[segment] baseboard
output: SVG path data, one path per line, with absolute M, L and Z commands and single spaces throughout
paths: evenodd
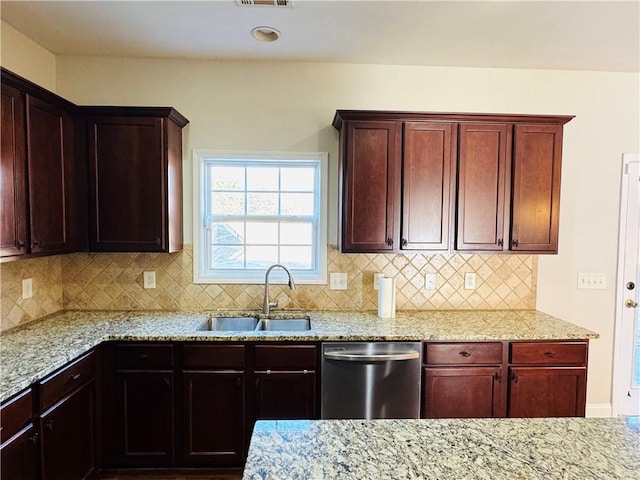
M 612 408 L 611 404 L 586 404 L 586 412 L 585 417 L 612 417 Z

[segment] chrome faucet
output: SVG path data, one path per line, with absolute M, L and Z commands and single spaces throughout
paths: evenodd
M 265 279 L 265 283 L 264 287 L 265 289 L 263 303 L 263 314 L 269 314 L 271 307 L 277 307 L 278 305 L 277 299 L 272 302 L 269 299 L 269 275 L 272 269 L 279 267 L 285 270 L 288 276 L 288 284 L 290 289 L 293 290 L 295 289 L 295 283 L 292 274 L 287 267 L 280 264 L 275 264 L 266 269 Z

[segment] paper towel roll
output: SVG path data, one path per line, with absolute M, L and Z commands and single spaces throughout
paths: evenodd
M 396 297 L 395 284 L 396 286 L 395 278 L 381 277 L 378 280 L 378 316 L 381 318 L 395 318 L 395 309 Z

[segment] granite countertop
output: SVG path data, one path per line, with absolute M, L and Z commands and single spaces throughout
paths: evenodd
M 311 319 L 311 331 L 213 332 L 205 329 L 210 316 L 264 316 L 256 311 L 215 311 L 193 312 L 139 311 L 73 311 L 61 312 L 4 333 L 0 341 L 0 401 L 3 401 L 104 341 L 341 341 L 424 340 L 441 341 L 586 339 L 599 337 L 594 332 L 534 310 L 510 311 L 412 311 L 398 312 L 395 319 L 379 319 L 376 312 L 330 311 L 273 311 L 271 318 L 292 318 L 308 315 Z
M 622 418 L 547 418 L 523 419 L 408 420 L 316 420 L 260 421 L 256 423 L 243 476 L 243 480 L 303 480 L 324 479 L 347 480 L 455 479 L 518 480 L 634 480 L 640 478 L 640 417 Z

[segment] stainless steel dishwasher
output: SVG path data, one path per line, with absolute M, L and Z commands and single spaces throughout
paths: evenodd
M 421 342 L 324 342 L 322 346 L 321 387 L 321 419 L 371 419 L 394 418 L 419 418 L 420 402 Z

